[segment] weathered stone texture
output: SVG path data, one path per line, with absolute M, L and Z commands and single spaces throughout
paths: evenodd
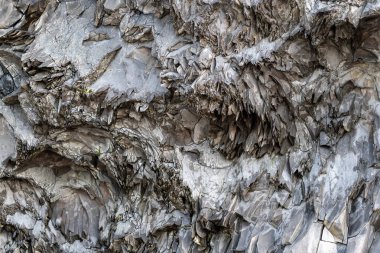
M 0 252 L 148 252 L 353 253 L 380 253 L 380 0 L 374 0 L 160 0 L 0 0 Z

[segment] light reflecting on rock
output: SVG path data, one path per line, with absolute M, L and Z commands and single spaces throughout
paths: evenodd
M 0 252 L 196 252 L 307 253 L 380 252 L 380 187 L 378 177 L 380 165 L 380 2 L 376 0 L 325 1 L 313 0 L 270 1 L 250 0 L 156 1 L 150 0 L 0 1 Z

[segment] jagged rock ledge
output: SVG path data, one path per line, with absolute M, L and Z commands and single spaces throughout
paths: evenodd
M 380 0 L 325 1 L 321 0 L 234 0 L 161 0 L 56 0 L 0 1 L 0 252 L 232 252 L 335 253 L 380 252 L 380 187 L 379 183 L 380 135 L 379 87 L 380 83 Z

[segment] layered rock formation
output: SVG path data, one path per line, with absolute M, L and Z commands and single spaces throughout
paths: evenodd
M 232 252 L 335 253 L 380 252 L 380 52 L 380 0 L 327 1 L 323 0 L 97 0 L 0 0 L 0 252 Z

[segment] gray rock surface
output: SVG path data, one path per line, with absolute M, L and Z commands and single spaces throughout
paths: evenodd
M 0 0 L 0 252 L 139 252 L 151 252 L 350 253 L 380 253 L 380 0 L 327 1 L 323 0 L 192 0 L 32 0 Z

